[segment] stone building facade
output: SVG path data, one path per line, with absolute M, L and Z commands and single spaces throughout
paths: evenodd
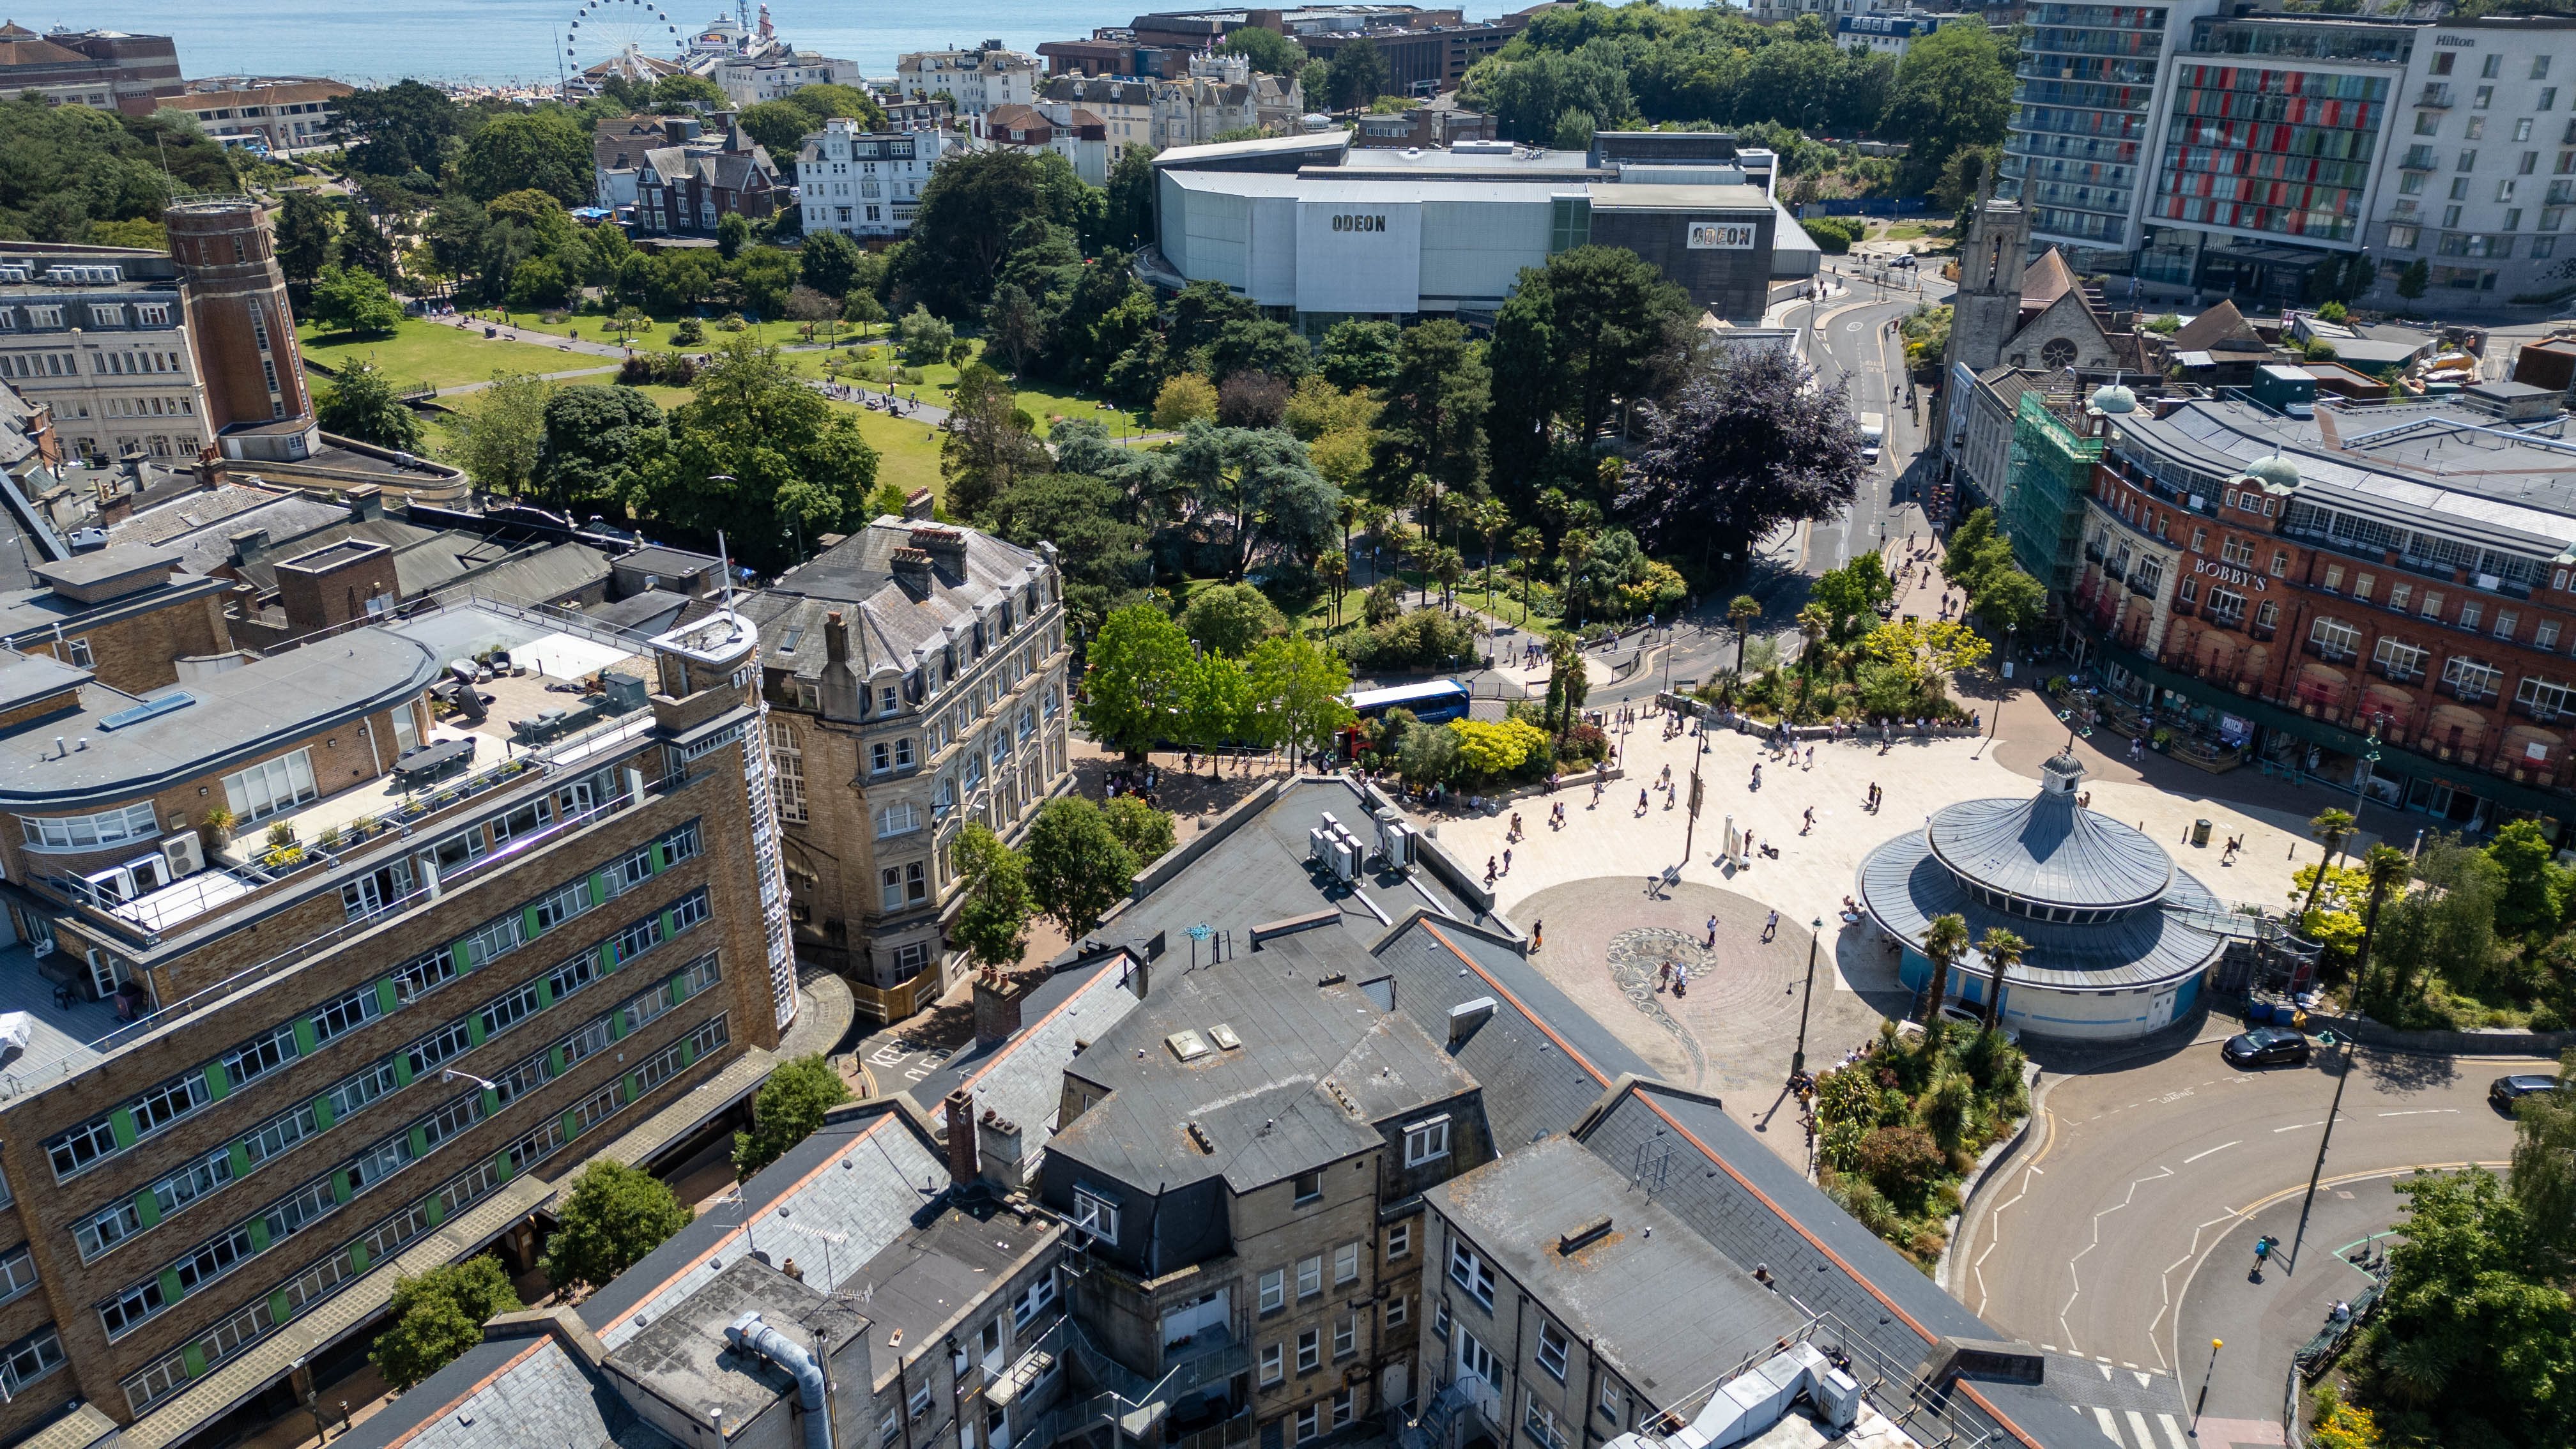
M 275 257 L 273 228 L 267 213 L 248 197 L 182 202 L 164 214 L 183 285 L 205 385 L 207 421 L 229 458 L 289 460 L 308 456 L 319 443 L 282 269 Z
M 132 453 L 174 462 L 194 458 L 215 434 L 191 316 L 173 261 L 165 254 L 131 249 L 0 242 L 0 379 L 30 402 L 49 407 L 65 453 L 78 460 L 104 462 Z
M 971 529 L 887 517 L 832 545 L 743 604 L 760 626 L 778 814 L 784 830 L 798 952 L 852 980 L 863 1013 L 895 1021 L 937 998 L 955 979 L 943 933 L 961 899 L 952 848 L 963 827 L 975 822 L 1013 839 L 1043 802 L 1069 782 L 1066 646 L 1060 583 L 1049 546 L 1032 553 Z

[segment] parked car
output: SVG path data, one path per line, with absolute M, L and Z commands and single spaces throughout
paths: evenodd
M 2310 1040 L 2301 1032 L 2279 1027 L 2259 1027 L 2228 1039 L 2222 1047 L 2222 1057 L 2232 1065 L 2250 1068 L 2280 1064 L 2303 1064 L 2309 1061 L 2311 1052 Z
M 1945 1021 L 1965 1028 L 1972 1033 L 1983 1029 L 1983 1015 L 1979 1009 L 1957 1002 L 1945 1002 L 1940 1009 L 1940 1014 Z M 2019 1037 L 2018 1030 L 2008 1025 L 1998 1025 L 2007 1040 L 2017 1044 Z
M 2557 1095 L 2564 1085 L 2557 1077 L 2539 1074 L 2511 1074 L 2496 1078 L 2491 1084 L 2488 1095 L 2491 1103 L 2509 1113 L 2513 1111 L 2516 1103 L 2523 1098 L 2535 1095 Z

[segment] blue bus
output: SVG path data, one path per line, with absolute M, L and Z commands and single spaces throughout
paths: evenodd
M 1472 696 L 1466 686 L 1452 679 L 1443 679 L 1414 684 L 1352 693 L 1345 698 L 1356 714 L 1364 719 L 1381 717 L 1387 709 L 1403 708 L 1425 723 L 1439 723 L 1467 718 Z

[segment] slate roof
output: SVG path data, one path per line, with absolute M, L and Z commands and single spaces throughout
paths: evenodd
M 2223 300 L 2184 323 L 2170 338 L 2169 344 L 2173 351 L 2246 351 L 2269 352 L 2270 348 L 2252 328 L 2232 301 Z
M 1617 1366 L 1623 1378 L 1650 1394 L 1655 1407 L 1671 1410 L 1732 1364 L 1781 1337 L 1798 1337 L 1809 1317 L 1720 1252 L 1651 1193 L 1632 1190 L 1641 1175 L 1635 1165 L 1613 1163 L 1570 1138 L 1558 1136 L 1499 1158 L 1429 1191 L 1427 1198 L 1505 1273 L 1540 1298 L 1550 1316 Z M 1562 1236 L 1607 1219 L 1610 1232 L 1571 1253 L 1561 1251 Z
M 2079 286 L 2078 279 L 2057 248 L 2051 247 L 2024 269 L 2019 302 L 2024 310 L 2043 309 Z
M 1022 1177 L 1033 1181 L 1059 1122 L 1064 1072 L 1080 1050 L 1103 1036 L 1138 1005 L 1120 970 L 1110 968 L 1111 956 L 1055 973 L 1021 1001 L 1022 1030 L 984 1048 L 970 1043 L 909 1089 L 909 1095 L 926 1112 L 935 1112 L 949 1092 L 963 1088 L 972 1094 L 978 1116 L 989 1109 L 1022 1128 Z
M 1619 1175 L 1639 1180 L 1640 1191 L 1740 1269 L 1762 1266 L 1772 1274 L 1783 1299 L 1804 1310 L 1833 1314 L 1834 1322 L 1815 1336 L 1819 1345 L 1853 1352 L 1861 1381 L 1893 1370 L 1886 1392 L 1898 1394 L 1937 1336 L 2001 1337 L 1914 1266 L 1825 1197 L 1794 1168 L 1758 1141 L 1713 1099 L 1651 1081 L 1633 1085 L 1580 1133 L 1582 1143 Z M 2042 1449 L 2101 1449 L 2100 1430 L 2045 1390 L 1979 1382 L 1946 1394 L 1944 1410 L 1991 1434 L 2003 1419 Z M 1666 1330 L 1683 1314 L 1648 1315 L 1644 1321 Z M 1913 1433 L 1922 1442 L 1935 1442 L 1918 1423 Z M 1709 1378 L 1733 1365 L 1711 1364 Z
M 1067 1071 L 1110 1092 L 1057 1135 L 1050 1149 L 1125 1183 L 1175 1186 L 1220 1176 L 1238 1193 L 1383 1145 L 1376 1123 L 1472 1092 L 1478 1084 L 1410 1017 L 1381 1010 L 1341 969 L 1354 951 L 1320 932 L 1316 942 L 1292 935 L 1189 971 L 1167 953 L 1142 1004 L 1104 1032 Z M 1178 1059 L 1165 1038 L 1194 1030 L 1207 1050 L 1187 1061 Z M 1212 1031 L 1222 1024 L 1241 1040 L 1238 1049 L 1216 1046 Z M 1208 1140 L 1203 1149 L 1187 1131 L 1194 1122 Z
M 767 589 L 741 596 L 737 608 L 760 627 L 764 661 L 789 668 L 799 678 L 818 679 L 826 661 L 824 615 L 841 610 L 852 630 L 852 669 L 861 677 L 910 669 L 914 650 L 936 651 L 949 641 L 949 628 L 970 639 L 973 623 L 1034 578 L 1040 556 L 971 528 L 948 529 L 964 537 L 963 573 L 936 562 L 932 586 L 926 598 L 914 599 L 893 579 L 893 553 L 911 547 L 915 531 L 935 527 L 884 516 L 803 564 L 779 576 Z M 1024 608 L 1015 615 L 1024 625 L 1027 615 Z
M 552 1337 L 491 1339 L 474 1347 L 334 1441 L 346 1449 L 636 1449 L 668 1449 L 672 1441 L 646 1423 L 590 1369 Z
M 911 1228 L 914 1219 L 949 1186 L 945 1162 L 900 1112 L 881 1107 L 834 1118 L 744 1185 L 739 1198 L 713 1206 L 631 1269 L 578 1306 L 580 1316 L 612 1351 L 709 1282 L 725 1267 L 759 1249 L 778 1261 L 797 1256 L 807 1285 L 828 1294 Z M 824 1254 L 819 1243 L 772 1225 L 782 1210 L 790 1220 L 826 1224 L 846 1237 Z M 747 1214 L 759 1217 L 745 1234 Z
M 1919 943 L 1930 920 L 1945 913 L 1963 916 L 1973 941 L 1995 926 L 2010 930 L 2028 942 L 2028 955 L 2006 975 L 2009 983 L 2075 990 L 2138 989 L 2172 982 L 2197 973 L 2219 954 L 2225 938 L 2202 923 L 2228 909 L 2191 874 L 2179 871 L 2158 905 L 2133 910 L 2107 921 L 2084 924 L 2039 920 L 1986 905 L 1934 856 L 1923 833 L 1909 831 L 1866 855 L 1858 871 L 1858 901 L 1881 927 L 1908 942 Z M 1965 962 L 1973 972 L 1985 973 L 1982 955 L 1971 950 Z

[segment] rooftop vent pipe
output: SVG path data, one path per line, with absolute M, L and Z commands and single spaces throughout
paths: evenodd
M 808 1351 L 774 1328 L 766 1325 L 757 1312 L 746 1312 L 726 1327 L 726 1339 L 738 1349 L 764 1357 L 796 1379 L 804 1420 L 804 1449 L 835 1449 L 826 1407 L 823 1369 Z

